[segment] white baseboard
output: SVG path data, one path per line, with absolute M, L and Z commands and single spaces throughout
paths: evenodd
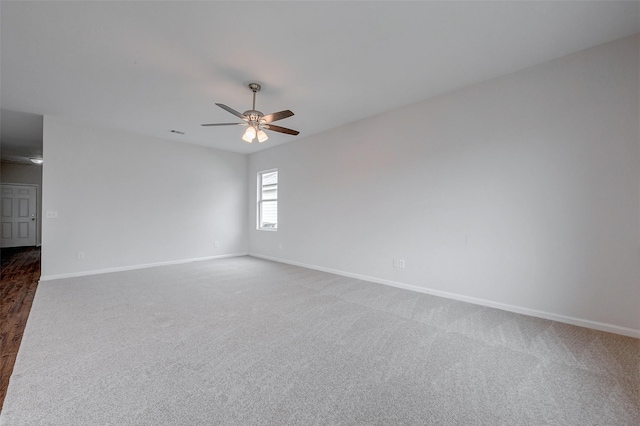
M 250 256 L 306 268 L 371 282 L 377 283 L 445 298 L 457 300 L 526 315 L 593 329 L 636 338 L 640 338 L 640 330 L 599 322 L 571 317 L 503 303 L 441 291 L 374 277 L 302 263 L 279 258 L 250 253 Z
M 40 276 L 40 282 L 65 278 L 69 278 L 87 276 L 109 273 L 118 272 L 162 266 L 181 264 L 202 261 L 234 257 L 245 256 L 249 253 L 236 253 L 234 254 L 229 254 L 179 260 L 135 265 L 94 270 L 63 274 Z

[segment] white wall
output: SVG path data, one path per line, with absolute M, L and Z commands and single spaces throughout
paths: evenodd
M 638 36 L 594 48 L 398 110 L 250 155 L 249 164 L 249 254 L 325 269 L 523 312 L 633 335 L 640 335 L 640 159 L 638 89 Z M 255 202 L 256 172 L 277 167 L 279 172 L 279 220 L 277 232 L 256 231 Z M 392 268 L 392 258 L 406 259 L 406 269 Z
M 2 162 L 0 170 L 0 182 L 5 183 L 14 183 L 34 185 L 37 186 L 37 197 L 36 195 L 37 210 L 40 215 L 40 219 L 38 222 L 38 228 L 36 241 L 36 245 L 41 246 L 42 224 L 42 217 L 41 213 L 42 199 L 42 166 L 36 165 L 30 165 L 6 162 Z
M 44 278 L 152 264 L 247 252 L 247 210 L 246 191 L 247 159 L 244 155 L 85 125 L 45 115 L 44 127 L 43 210 L 58 211 L 58 219 L 44 219 L 42 273 Z M 79 250 L 85 253 L 85 260 L 77 260 Z M 219 241 L 219 248 L 214 247 L 214 241 Z

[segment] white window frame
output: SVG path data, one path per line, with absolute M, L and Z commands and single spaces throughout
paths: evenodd
M 277 190 L 275 198 L 265 199 L 262 198 L 263 190 L 263 185 L 262 183 L 263 175 L 274 172 L 278 173 L 278 182 L 279 180 L 279 174 L 277 168 L 269 169 L 258 172 L 257 177 L 257 209 L 256 214 L 257 220 L 257 224 L 256 226 L 257 230 L 272 231 L 277 231 L 278 222 L 276 217 L 276 227 L 265 227 L 261 226 L 262 222 L 261 211 L 262 213 L 262 205 L 263 201 L 276 201 L 276 206 L 278 201 Z M 276 183 L 277 186 L 280 183 Z

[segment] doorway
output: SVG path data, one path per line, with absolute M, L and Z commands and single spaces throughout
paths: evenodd
M 0 342 L 0 411 L 20 345 L 41 273 L 41 242 L 42 170 L 43 148 L 43 116 L 0 108 L 0 220 L 0 248 Z

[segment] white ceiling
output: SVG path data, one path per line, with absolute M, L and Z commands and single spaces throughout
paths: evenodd
M 185 2 L 1 2 L 0 106 L 4 109 L 35 114 L 61 116 L 138 133 L 245 153 L 250 153 L 313 134 L 616 39 L 640 32 L 640 2 L 531 2 Z M 268 142 L 248 144 L 241 140 L 242 127 L 200 127 L 201 123 L 236 121 L 235 117 L 214 105 L 222 102 L 241 112 L 251 107 L 251 92 L 245 85 L 255 80 L 264 86 L 257 99 L 257 108 L 266 114 L 289 108 L 297 114 L 276 124 L 300 130 L 300 137 L 271 133 Z M 171 128 L 186 132 L 182 137 L 168 132 Z

